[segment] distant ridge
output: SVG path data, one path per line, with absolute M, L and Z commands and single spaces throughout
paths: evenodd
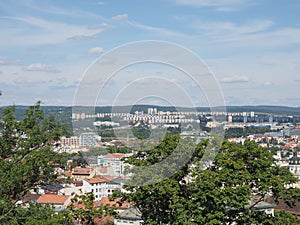
M 132 106 L 95 106 L 95 113 L 108 113 L 112 111 L 117 112 L 128 112 L 133 113 L 136 111 L 142 111 L 147 114 L 147 108 L 157 108 L 158 111 L 171 111 L 169 112 L 180 111 L 185 112 L 189 111 L 210 112 L 210 107 L 197 107 L 196 109 L 192 108 L 184 107 L 164 106 L 154 105 L 134 105 Z M 291 116 L 293 115 L 300 116 L 300 107 L 277 106 L 263 105 L 253 106 L 247 105 L 249 106 L 226 106 L 226 112 L 250 112 L 270 114 Z M 67 117 L 71 117 L 73 106 L 41 106 L 44 110 L 46 115 L 53 115 Z M 16 114 L 17 118 L 20 118 L 28 108 L 30 106 L 16 105 Z M 90 107 L 80 106 L 76 106 L 76 109 L 83 112 L 88 108 L 92 108 Z M 0 113 L 5 108 L 9 106 L 0 106 Z

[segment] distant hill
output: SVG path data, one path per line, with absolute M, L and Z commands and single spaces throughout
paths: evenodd
M 226 109 L 227 112 L 250 112 L 270 114 L 289 116 L 300 116 L 300 107 L 273 106 L 263 105 L 258 106 L 227 106 Z M 132 106 L 98 106 L 94 109 L 96 113 L 106 113 L 112 112 L 128 112 L 133 113 L 136 111 L 142 111 L 145 113 L 147 113 L 148 108 L 157 108 L 158 111 L 168 111 L 172 112 L 176 111 L 180 111 L 184 112 L 189 111 L 195 111 L 195 109 L 184 107 L 161 106 L 153 105 L 136 105 Z M 42 106 L 45 112 L 45 116 L 54 115 L 62 121 L 66 122 L 70 122 L 71 117 L 73 108 L 70 106 Z M 16 105 L 16 118 L 20 121 L 23 117 L 25 112 L 28 108 L 28 106 Z M 197 107 L 196 110 L 200 112 L 209 112 L 211 108 L 207 107 Z M 80 112 L 85 112 L 88 107 L 75 107 Z M 4 106 L 0 108 L 0 114 L 3 109 L 8 106 Z
M 300 107 L 294 107 L 278 106 L 260 105 L 258 106 L 227 106 L 226 108 L 227 112 L 250 112 L 252 111 L 258 113 L 262 113 L 280 115 L 300 115 Z

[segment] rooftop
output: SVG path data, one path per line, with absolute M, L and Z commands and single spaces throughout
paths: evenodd
M 47 194 L 40 196 L 37 201 L 37 203 L 50 204 L 63 204 L 68 200 L 70 196 L 66 195 L 54 195 Z
M 130 204 L 127 202 L 121 202 L 121 198 L 117 198 L 113 200 L 109 200 L 111 199 L 108 197 L 104 197 L 98 202 L 99 206 L 103 206 L 108 205 L 111 207 L 115 206 L 116 208 L 121 209 L 126 209 L 130 207 Z
M 73 176 L 74 174 L 79 175 L 90 175 L 91 172 L 91 168 L 74 168 L 72 172 Z
M 100 183 L 107 183 L 111 181 L 113 179 L 107 178 L 109 177 L 97 176 L 92 177 L 94 178 L 89 179 L 85 179 L 85 181 L 91 184 Z
M 141 220 L 141 216 L 142 216 L 141 212 L 135 207 L 131 207 L 119 213 L 120 218 L 124 219 L 137 220 Z
M 103 157 L 105 158 L 121 158 L 125 157 L 125 154 L 119 153 L 115 153 L 111 154 L 108 154 Z

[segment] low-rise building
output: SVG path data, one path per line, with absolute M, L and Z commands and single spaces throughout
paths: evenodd
M 119 225 L 125 225 L 129 224 L 136 225 L 140 225 L 143 223 L 142 216 L 141 212 L 135 207 L 131 206 L 130 208 L 126 209 L 123 211 L 119 213 L 119 217 L 114 219 L 114 224 Z
M 53 205 L 55 211 L 60 211 L 66 209 L 71 200 L 71 196 L 67 195 L 60 195 L 44 194 L 46 195 L 42 195 L 37 199 L 37 203 L 44 204 L 48 204 Z
M 61 137 L 60 140 L 61 146 L 64 146 L 75 147 L 75 148 L 79 147 L 79 138 L 77 136 L 74 136 L 70 137 Z
M 129 157 L 129 154 L 115 153 L 111 154 L 109 154 L 102 156 L 98 156 L 98 165 L 100 165 L 102 167 L 106 167 L 107 169 L 107 173 L 110 173 L 107 175 L 114 176 L 124 176 L 124 174 L 126 166 L 130 166 L 122 161 L 123 158 Z
M 119 190 L 121 189 L 121 185 L 118 183 L 113 181 L 113 177 L 94 176 L 93 178 L 89 179 L 84 179 L 83 182 L 82 189 L 83 193 L 91 192 L 93 193 L 95 197 L 95 201 L 101 200 L 102 197 L 107 197 L 112 194 L 115 190 Z
M 76 167 L 78 168 L 74 168 L 72 171 L 71 177 L 77 179 L 75 180 L 80 180 L 92 178 L 95 174 L 94 170 L 91 168 L 84 168 Z

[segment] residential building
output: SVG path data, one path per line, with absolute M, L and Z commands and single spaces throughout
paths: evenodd
M 109 174 L 107 175 L 114 176 L 124 176 L 124 174 L 126 166 L 128 166 L 130 165 L 123 162 L 122 159 L 130 156 L 129 154 L 115 153 L 112 154 L 108 154 L 103 156 L 98 156 L 98 165 L 100 165 L 102 167 L 107 167 L 107 171 Z
M 82 147 L 92 147 L 97 145 L 97 142 L 101 140 L 101 137 L 92 132 L 88 132 L 90 133 L 84 133 L 80 134 L 79 141 L 79 146 Z
M 84 168 L 76 167 L 78 168 L 74 168 L 72 171 L 71 177 L 77 179 L 75 180 L 80 180 L 92 178 L 95 174 L 94 170 L 91 168 Z
M 95 197 L 95 201 L 101 200 L 102 197 L 107 197 L 112 194 L 115 190 L 119 190 L 121 189 L 121 185 L 118 183 L 113 181 L 113 177 L 94 176 L 93 178 L 89 179 L 84 179 L 83 182 L 82 189 L 83 193 L 91 192 L 93 193 Z
M 77 136 L 74 136 L 70 137 L 62 137 L 60 138 L 60 142 L 62 146 L 67 146 L 76 148 L 79 147 L 79 138 Z
M 119 217 L 114 219 L 114 224 L 119 225 L 125 225 L 129 224 L 136 225 L 140 225 L 143 223 L 142 216 L 141 212 L 135 207 L 131 207 L 119 213 Z
M 71 196 L 66 195 L 62 195 L 44 194 L 46 195 L 42 195 L 37 199 L 37 203 L 44 204 L 48 204 L 53 205 L 55 211 L 60 211 L 66 209 L 68 205 L 71 201 Z
M 297 152 L 294 152 L 292 157 L 289 160 L 289 168 L 290 172 L 294 174 L 298 179 L 300 182 L 300 158 L 297 154 Z

